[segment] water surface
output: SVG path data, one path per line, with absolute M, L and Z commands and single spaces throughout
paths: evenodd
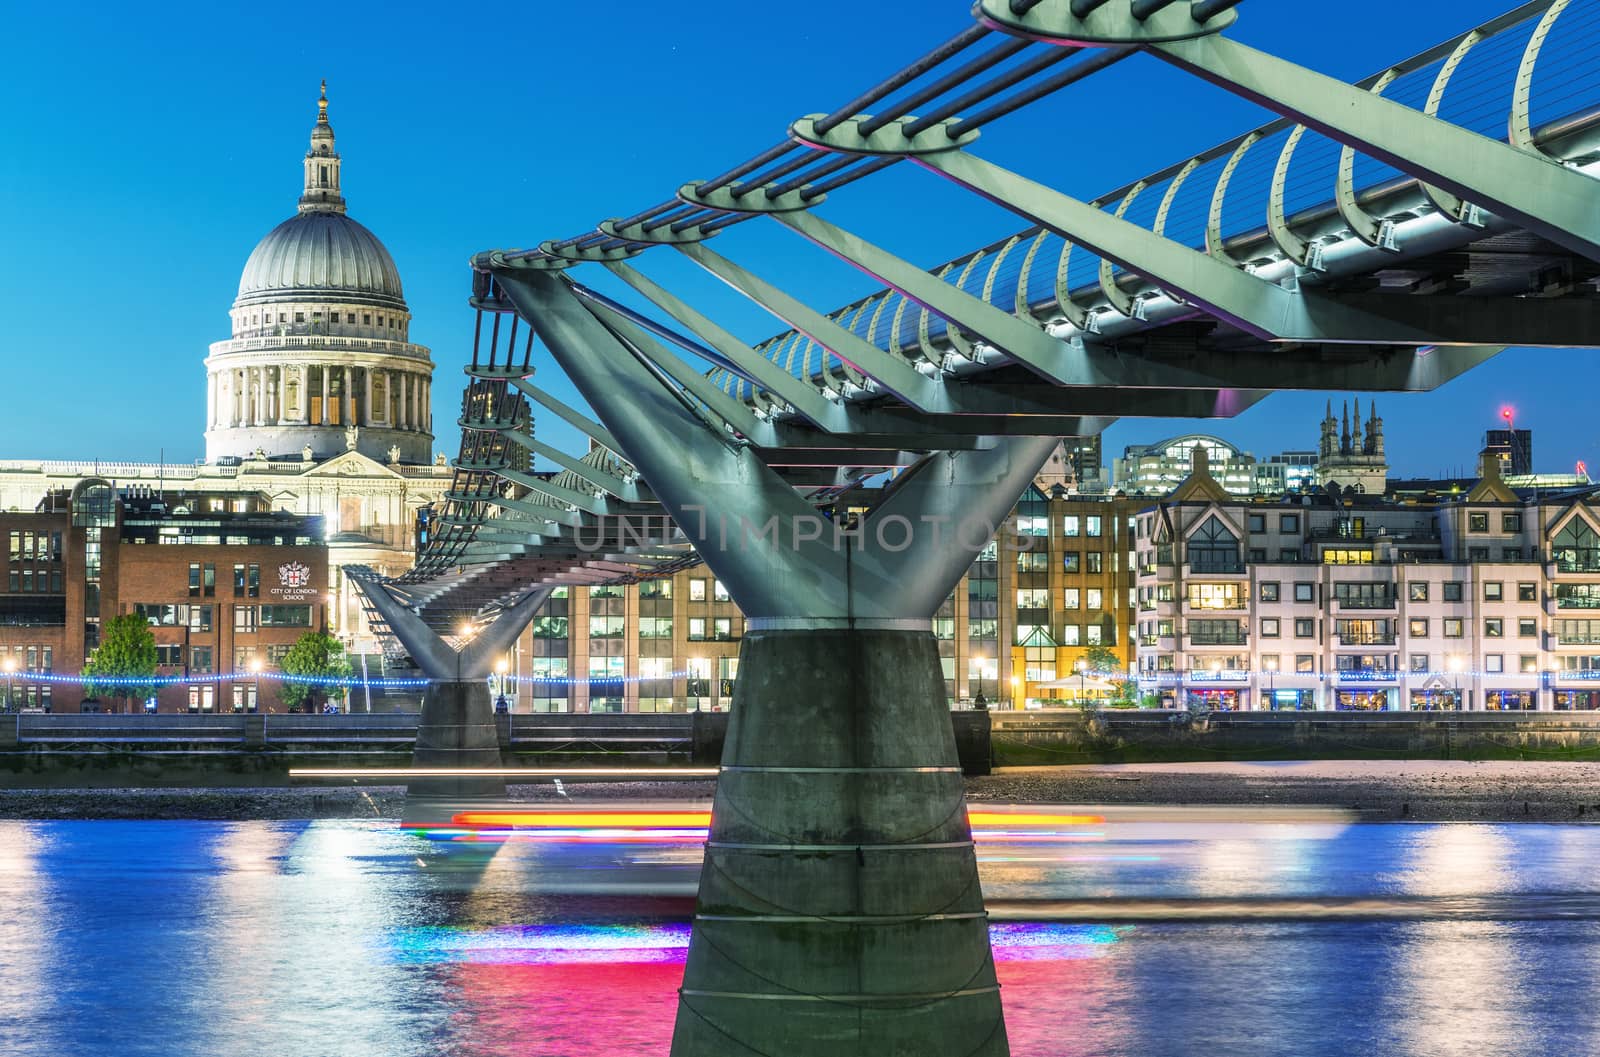
M 545 1055 L 666 1054 L 680 978 L 698 850 L 681 844 L 482 844 L 430 841 L 387 822 L 92 822 L 0 822 L 0 1053 L 3 1057 Z M 1391 1057 L 1600 1054 L 1600 826 L 1227 823 L 1182 820 L 1089 827 L 1063 842 L 982 845 L 984 887 L 1004 916 L 993 931 L 1014 1054 L 1030 1057 L 1379 1054 Z

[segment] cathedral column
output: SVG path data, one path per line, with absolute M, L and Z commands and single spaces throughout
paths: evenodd
M 421 400 L 420 417 L 423 431 L 431 433 L 431 381 L 424 379 L 420 379 L 421 384 L 420 393 Z
M 364 382 L 363 386 L 364 400 L 364 412 L 362 425 L 369 427 L 373 425 L 375 421 L 373 402 L 374 389 L 373 382 L 373 371 L 370 367 L 363 370 Z
M 411 406 L 413 389 L 410 372 L 404 370 L 399 374 L 401 386 L 401 422 L 402 428 L 409 429 L 413 428 L 413 418 Z
M 217 375 L 213 372 L 208 372 L 207 381 L 207 429 L 214 429 L 216 425 L 217 405 Z
M 243 402 L 243 425 L 248 428 L 256 423 L 255 385 L 255 370 L 251 367 L 246 367 L 243 372 L 244 397 Z
M 321 393 L 320 424 L 325 426 L 331 424 L 331 373 L 328 365 L 321 365 Z
M 277 367 L 264 367 L 266 398 L 266 425 L 276 425 L 281 422 L 282 414 L 282 395 L 281 372 Z
M 342 422 L 345 426 L 355 425 L 355 405 L 352 369 L 347 366 L 342 369 L 343 381 L 341 416 Z

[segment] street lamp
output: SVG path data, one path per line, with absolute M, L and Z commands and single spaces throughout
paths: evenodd
M 254 712 L 259 708 L 260 686 L 260 674 L 263 669 L 263 662 L 259 656 L 252 655 L 248 665 L 254 676 L 254 688 L 253 700 L 256 706 L 247 708 L 247 711 Z
M 0 669 L 3 669 L 6 675 L 6 690 L 3 711 L 9 712 L 13 710 L 12 679 L 17 667 L 17 662 L 13 656 L 6 656 L 0 663 Z
M 1463 668 L 1463 659 L 1458 655 L 1451 655 L 1448 660 L 1448 667 L 1453 674 L 1454 690 L 1454 710 L 1462 710 L 1462 706 L 1460 682 L 1460 674 Z
M 509 705 L 505 696 L 506 680 L 510 665 L 508 659 L 502 657 L 496 663 L 495 669 L 498 675 L 498 692 L 495 707 L 496 712 L 509 712 Z
M 1268 710 L 1276 710 L 1275 686 L 1274 682 L 1276 673 L 1278 669 L 1278 662 L 1276 658 L 1269 658 L 1263 663 L 1268 675 Z
M 1088 665 L 1086 658 L 1080 658 L 1075 662 L 1074 667 L 1080 678 L 1080 705 L 1086 697 L 1086 673 Z

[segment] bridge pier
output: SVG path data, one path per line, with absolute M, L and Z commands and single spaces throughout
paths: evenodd
M 412 763 L 414 769 L 472 770 L 500 768 L 503 764 L 487 680 L 496 660 L 508 650 L 550 593 L 550 588 L 537 588 L 504 610 L 460 649 L 453 648 L 385 585 L 374 580 L 357 579 L 357 585 L 430 681 L 423 699 Z M 448 821 L 456 806 L 464 802 L 505 800 L 505 779 L 491 776 L 453 775 L 412 778 L 407 785 L 407 802 L 403 821 L 408 824 L 436 824 Z
M 1054 437 L 986 438 L 974 449 L 930 454 L 899 474 L 876 507 L 858 517 L 825 518 L 749 446 L 736 442 L 682 402 L 642 360 L 641 349 L 591 311 L 564 280 L 543 270 L 495 269 L 501 288 L 538 334 L 746 615 L 746 629 L 674 1034 L 673 1057 L 732 1057 L 764 1052 L 792 1057 L 1003 1057 L 1008 1050 L 948 701 L 930 618 L 988 542 L 1057 443 Z
M 441 681 L 431 683 L 424 694 L 413 758 L 413 768 L 444 769 L 493 769 L 503 766 L 491 696 L 485 679 L 466 681 Z M 445 800 L 480 799 L 504 799 L 507 785 L 502 778 L 414 778 L 407 786 L 409 820 L 411 801 L 423 797 Z
M 1007 1053 L 1006 1036 L 943 678 L 934 637 L 927 628 L 875 627 L 868 621 L 854 627 L 755 630 L 746 634 L 716 797 L 672 1048 L 673 1057 L 743 1057 L 751 1052 L 873 1056 Z

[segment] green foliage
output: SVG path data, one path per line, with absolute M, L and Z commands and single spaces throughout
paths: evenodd
M 350 674 L 351 668 L 339 640 L 323 632 L 307 632 L 300 637 L 283 658 L 280 669 L 287 675 L 326 678 L 343 678 Z M 327 699 L 343 699 L 347 690 L 342 687 L 326 687 L 284 680 L 279 686 L 279 698 L 290 711 L 298 711 L 315 700 L 315 696 L 320 693 Z
M 1161 707 L 1161 700 L 1160 696 L 1154 693 L 1147 693 L 1140 699 L 1140 708 L 1157 709 Z
M 1084 655 L 1088 673 L 1097 676 L 1103 676 L 1121 674 L 1124 669 L 1122 662 L 1114 651 L 1103 645 L 1096 645 L 1088 648 Z
M 110 697 L 123 701 L 132 698 L 143 698 L 155 693 L 155 687 L 119 685 L 93 682 L 94 678 L 148 678 L 156 675 L 157 665 L 156 643 L 147 619 L 136 614 L 106 618 L 101 624 L 100 642 L 81 673 L 90 680 L 85 692 L 91 697 Z

